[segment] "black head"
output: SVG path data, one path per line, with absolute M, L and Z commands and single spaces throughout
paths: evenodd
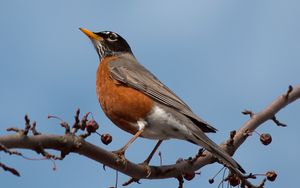
M 116 33 L 111 31 L 104 31 L 96 33 L 95 33 L 83 28 L 79 29 L 88 36 L 91 40 L 100 58 L 115 55 L 122 53 L 132 53 L 131 49 L 126 40 Z

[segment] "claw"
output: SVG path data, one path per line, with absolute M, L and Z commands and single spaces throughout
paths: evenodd
M 127 161 L 125 157 L 125 151 L 122 147 L 121 149 L 111 152 L 115 154 L 118 156 L 116 160 L 116 162 L 125 166 L 126 168 L 127 164 Z
M 151 169 L 148 164 L 148 163 L 143 162 L 143 163 L 140 164 L 143 165 L 146 171 L 146 175 L 147 173 L 146 178 L 148 178 L 151 174 Z

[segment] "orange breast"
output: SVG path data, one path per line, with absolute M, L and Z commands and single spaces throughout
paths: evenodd
M 132 125 L 142 118 L 146 117 L 151 110 L 154 104 L 151 98 L 140 92 L 123 84 L 119 83 L 111 78 L 108 67 L 108 63 L 115 57 L 106 57 L 101 61 L 97 71 L 96 82 L 96 90 L 99 101 L 104 112 L 112 122 L 122 129 L 133 134 L 134 134 L 138 131 L 137 127 Z

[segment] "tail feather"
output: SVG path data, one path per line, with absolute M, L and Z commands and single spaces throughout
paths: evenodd
M 232 168 L 234 170 L 238 170 L 243 173 L 246 173 L 246 171 L 232 158 L 229 154 L 222 150 L 222 148 L 211 140 L 201 131 L 199 134 L 194 134 L 193 132 L 193 136 L 197 139 L 193 140 L 199 145 L 203 147 L 213 154 L 217 159 L 228 167 Z

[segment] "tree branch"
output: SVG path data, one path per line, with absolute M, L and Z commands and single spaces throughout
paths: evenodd
M 184 160 L 178 163 L 170 165 L 152 166 L 147 167 L 143 165 L 136 164 L 130 161 L 120 162 L 117 155 L 93 144 L 85 141 L 82 137 L 67 133 L 64 135 L 37 134 L 30 136 L 17 132 L 16 134 L 0 136 L 0 144 L 4 145 L 7 148 L 16 148 L 29 149 L 37 152 L 41 147 L 44 149 L 53 149 L 58 150 L 65 154 L 71 152 L 78 153 L 121 172 L 136 179 L 159 179 L 175 177 L 180 177 L 184 173 L 190 173 L 195 171 L 206 165 L 216 162 L 216 160 L 209 151 L 205 151 L 191 160 Z M 255 114 L 252 113 L 251 117 L 235 134 L 231 135 L 231 138 L 222 143 L 221 147 L 230 154 L 233 155 L 236 150 L 245 142 L 250 132 L 252 132 L 258 127 L 268 120 L 274 120 L 275 114 L 287 105 L 300 98 L 300 84 L 294 88 L 290 87 L 287 93 L 280 96 L 268 106 L 260 112 Z M 246 185 L 250 185 L 250 183 L 246 181 Z

